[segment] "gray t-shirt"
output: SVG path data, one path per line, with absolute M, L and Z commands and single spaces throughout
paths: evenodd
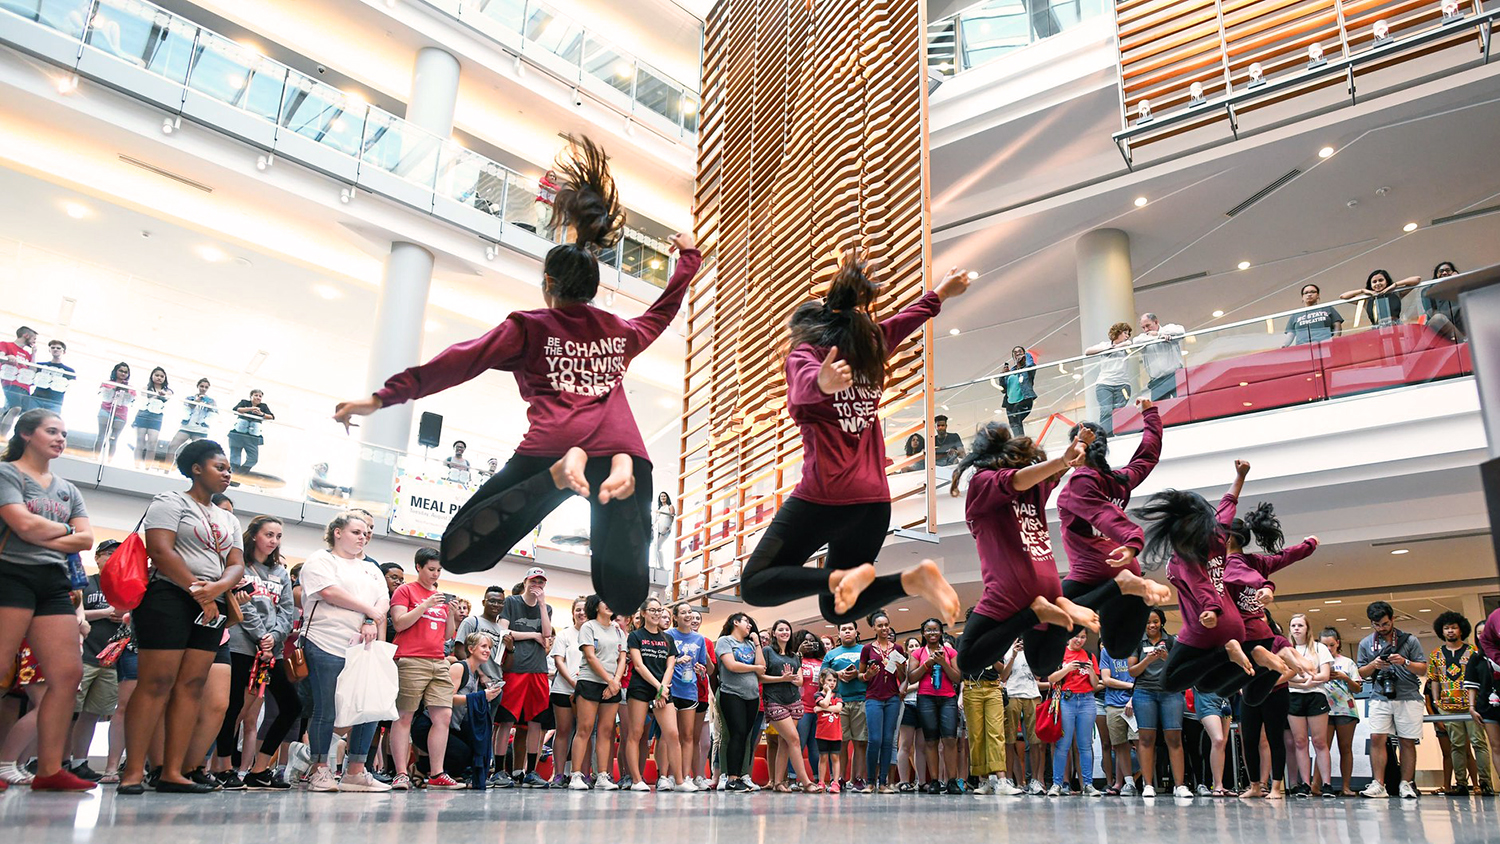
M 1330 305 L 1290 315 L 1284 332 L 1292 337 L 1290 344 L 1309 344 L 1331 339 L 1334 327 L 1343 323 L 1342 315 Z
M 759 696 L 759 682 L 756 674 L 752 672 L 743 673 L 732 671 L 722 665 L 722 659 L 727 654 L 732 654 L 737 662 L 748 665 L 755 664 L 755 645 L 748 640 L 741 641 L 731 636 L 723 636 L 715 643 L 715 653 L 720 662 L 718 674 L 720 681 L 720 690 L 747 700 L 756 700 Z
M 178 491 L 158 494 L 147 509 L 141 530 L 163 529 L 175 532 L 174 547 L 196 579 L 214 581 L 223 575 L 227 556 L 232 549 L 243 549 L 240 523 L 234 515 L 216 506 L 202 506 Z M 169 580 L 153 568 L 153 579 Z
M 545 605 L 550 619 L 552 612 L 551 607 L 540 602 L 535 606 L 529 606 L 522 596 L 507 596 L 499 618 L 508 622 L 513 632 L 536 633 L 541 632 L 541 608 Z M 515 640 L 511 670 L 512 674 L 545 674 L 548 670 L 547 648 L 545 642 L 538 640 Z
M 608 684 L 618 667 L 620 658 L 626 642 L 626 635 L 614 624 L 600 624 L 597 620 L 590 619 L 579 628 L 578 641 L 580 651 L 585 645 L 594 646 L 596 657 L 608 676 L 600 676 L 586 658 L 582 660 L 578 674 L 579 680 L 603 684 Z
M 23 472 L 13 462 L 2 462 L 0 466 L 0 506 L 21 504 L 31 513 L 61 524 L 68 524 L 74 519 L 88 516 L 83 501 L 76 487 L 54 472 L 49 486 L 45 489 L 35 480 Z M 66 568 L 67 554 L 27 543 L 6 526 L 0 533 L 0 538 L 5 542 L 0 558 L 9 563 L 24 565 L 55 565 Z
M 1157 692 L 1162 691 L 1162 680 L 1166 671 L 1167 660 L 1163 659 L 1154 662 L 1144 670 L 1134 681 L 1134 689 L 1139 690 Z M 1148 649 L 1165 647 L 1168 654 L 1175 645 L 1175 637 L 1170 634 L 1164 634 L 1161 642 L 1153 644 L 1149 639 L 1143 636 L 1134 653 L 1138 663 L 1144 661 Z
M 482 665 L 483 673 L 491 680 L 501 680 L 503 675 L 501 664 L 504 654 L 502 643 L 504 632 L 497 621 L 492 622 L 478 614 L 468 616 L 460 625 L 456 634 L 457 641 L 464 642 L 471 633 L 482 632 L 489 636 L 492 646 L 491 658 Z
M 1422 700 L 1421 681 L 1408 667 L 1392 665 L 1390 670 L 1394 671 L 1397 679 L 1395 699 L 1401 701 Z M 1426 657 L 1416 636 L 1396 630 L 1401 643 L 1398 653 L 1407 660 L 1415 662 L 1424 662 Z M 1374 633 L 1360 641 L 1357 653 L 1357 665 L 1362 667 L 1374 661 L 1376 653 L 1385 649 L 1388 642 L 1382 639 L 1378 645 Z M 1364 687 L 1374 699 L 1387 700 L 1375 679 L 1375 673 L 1364 681 Z

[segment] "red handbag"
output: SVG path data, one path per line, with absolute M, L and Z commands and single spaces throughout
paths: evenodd
M 111 607 L 121 611 L 134 610 L 142 602 L 148 583 L 148 556 L 138 523 L 137 527 L 112 553 L 100 569 L 99 585 Z
M 1036 711 L 1036 734 L 1039 740 L 1044 743 L 1055 743 L 1061 739 L 1064 731 L 1062 723 L 1061 712 L 1062 692 L 1058 689 L 1054 689 L 1046 702 Z

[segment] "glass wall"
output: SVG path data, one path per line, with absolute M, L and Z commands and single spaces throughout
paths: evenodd
M 930 70 L 944 76 L 950 76 L 984 64 L 1043 39 L 1059 34 L 1088 20 L 1105 15 L 1108 9 L 1104 0 L 987 0 L 955 14 L 928 24 L 928 65 Z

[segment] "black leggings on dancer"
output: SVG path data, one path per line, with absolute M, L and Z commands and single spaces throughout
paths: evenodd
M 248 767 L 253 761 L 256 738 L 254 734 L 242 736 L 242 745 L 246 759 L 242 759 L 241 752 L 235 743 L 235 731 L 238 726 L 255 661 L 255 656 L 231 652 L 231 681 L 229 705 L 216 744 L 217 756 L 229 757 L 234 765 Z M 261 751 L 270 755 L 274 753 L 301 714 L 301 703 L 295 686 L 286 678 L 284 666 L 276 665 L 270 669 L 266 693 L 275 702 L 276 714 L 266 730 L 266 740 L 260 745 Z
M 752 553 L 741 576 L 741 594 L 746 603 L 755 606 L 774 606 L 809 596 L 820 596 L 821 615 L 832 624 L 858 619 L 906 595 L 899 574 L 879 575 L 861 594 L 853 607 L 846 613 L 836 614 L 829 586 L 829 570 L 850 569 L 875 561 L 885 541 L 892 506 L 887 502 L 847 505 L 825 505 L 789 497 L 778 511 Z M 827 549 L 825 568 L 808 567 L 806 563 L 826 543 Z
M 1100 642 L 1111 655 L 1133 653 L 1139 645 L 1150 616 L 1150 607 L 1140 597 L 1122 594 L 1116 581 L 1111 580 L 1102 584 L 1088 585 L 1065 579 L 1061 582 L 1063 596 L 1077 604 L 1094 610 L 1100 615 Z M 1047 638 L 1044 649 L 1035 662 L 1028 647 L 1028 661 L 1037 677 L 1052 673 L 1060 668 L 1068 636 L 1058 637 L 1054 635 Z
M 1072 635 L 1070 629 L 1049 625 L 1043 629 L 1037 629 L 1038 616 L 1028 607 L 1005 621 L 993 619 L 976 611 L 966 620 L 958 646 L 957 667 L 965 675 L 977 672 L 1004 660 L 1007 652 L 1017 638 L 1022 638 L 1028 665 L 1044 664 L 1049 654 L 1056 650 L 1059 662 L 1067 640 Z
M 1256 664 L 1254 675 L 1246 674 L 1240 666 L 1230 661 L 1224 648 L 1200 649 L 1178 641 L 1170 652 L 1162 680 L 1163 690 L 1169 693 L 1181 692 L 1191 687 L 1202 688 L 1227 697 L 1244 688 L 1248 705 L 1257 705 L 1265 701 L 1279 678 L 1279 673 Z M 1250 640 L 1241 644 L 1245 652 L 1249 656 L 1257 645 L 1270 648 L 1273 640 Z
M 1289 689 L 1283 688 L 1274 691 L 1258 706 L 1245 702 L 1241 708 L 1241 719 L 1243 750 L 1247 770 L 1252 784 L 1263 782 L 1260 761 L 1260 735 L 1263 726 L 1270 749 L 1272 771 L 1268 772 L 1272 781 L 1279 781 L 1283 778 L 1286 767 L 1284 736 L 1288 729 Z
M 443 568 L 460 574 L 490 569 L 539 525 L 546 516 L 575 493 L 555 486 L 549 470 L 560 458 L 516 454 L 459 509 L 444 532 L 441 545 Z M 648 556 L 653 470 L 648 460 L 632 457 L 635 487 L 632 497 L 602 504 L 596 499 L 599 486 L 610 474 L 612 455 L 590 456 L 584 472 L 593 494 L 589 499 L 591 509 L 590 540 L 593 590 L 620 613 L 631 613 L 645 601 L 649 589 Z

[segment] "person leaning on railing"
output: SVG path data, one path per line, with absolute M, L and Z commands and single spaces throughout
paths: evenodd
M 169 445 L 168 452 L 175 455 L 181 447 L 191 441 L 207 438 L 210 420 L 217 414 L 217 402 L 207 394 L 211 384 L 207 377 L 199 379 L 196 385 L 196 394 L 183 400 L 186 411 L 179 428 Z
M 1340 312 L 1331 306 L 1313 308 L 1320 302 L 1321 292 L 1319 286 L 1313 283 L 1307 283 L 1302 286 L 1300 293 L 1304 307 L 1308 309 L 1294 313 L 1288 318 L 1284 332 L 1287 336 L 1283 346 L 1299 345 L 1316 343 L 1338 336 L 1342 333 L 1344 320 Z
M 1402 297 L 1422 281 L 1419 276 L 1412 276 L 1394 282 L 1389 272 L 1380 268 L 1370 272 L 1363 288 L 1347 291 L 1338 296 L 1342 300 L 1363 299 L 1366 315 L 1371 325 L 1390 326 L 1400 321 L 1402 309 Z
M 1094 387 L 1099 416 L 1099 424 L 1106 437 L 1113 434 L 1113 411 L 1127 405 L 1132 391 L 1128 369 L 1132 330 L 1128 323 L 1120 322 L 1111 326 L 1108 332 L 1108 340 L 1096 344 L 1085 349 L 1085 355 L 1100 355 L 1103 359 L 1099 365 Z
M 1148 391 L 1151 399 L 1157 402 L 1176 397 L 1176 373 L 1184 367 L 1180 344 L 1187 331 L 1183 326 L 1176 324 L 1162 324 L 1155 313 L 1147 312 L 1140 316 L 1141 334 L 1133 339 L 1133 344 L 1142 346 L 1141 354 L 1148 378 Z
M 1037 395 L 1034 388 L 1036 359 L 1023 345 L 1012 348 L 1012 359 L 1002 366 L 1002 372 L 1012 373 L 1002 377 L 1003 388 L 1002 403 L 1006 412 L 1012 436 L 1019 437 L 1025 436 L 1024 422 L 1031 412 Z
M 1426 315 L 1427 325 L 1431 330 L 1446 338 L 1458 343 L 1467 342 L 1465 325 L 1460 305 L 1456 300 L 1429 298 L 1424 292 L 1421 298 L 1421 304 Z M 1433 275 L 1434 280 L 1446 278 L 1458 274 L 1456 267 L 1451 261 L 1442 261 L 1435 267 Z
M 258 462 L 259 450 L 264 441 L 261 431 L 263 421 L 275 420 L 275 415 L 263 401 L 264 392 L 258 389 L 252 389 L 247 400 L 241 400 L 233 409 L 238 418 L 228 435 L 228 442 L 232 467 L 235 474 L 249 473 Z

